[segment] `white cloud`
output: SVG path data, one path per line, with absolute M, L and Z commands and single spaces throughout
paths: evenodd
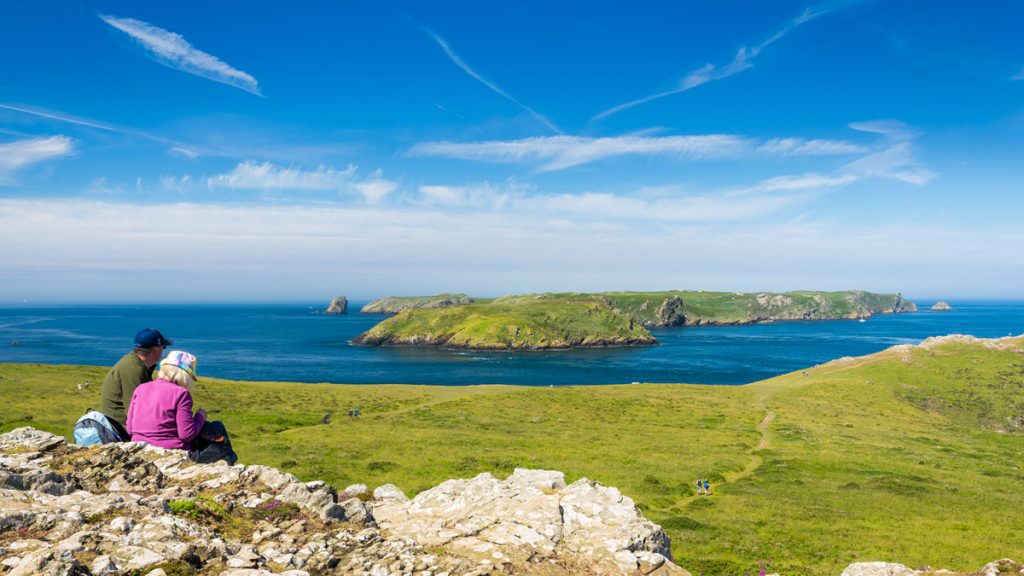
M 641 191 L 634 193 L 588 192 L 568 194 L 544 194 L 512 184 L 500 186 L 486 182 L 463 186 L 425 185 L 419 188 L 421 205 L 472 209 L 480 211 L 528 214 L 538 218 L 553 218 L 572 221 L 593 220 L 660 222 L 717 222 L 747 220 L 763 217 L 806 199 L 806 194 L 793 194 L 759 198 L 737 198 L 735 194 L 708 194 L 692 196 L 682 195 L 678 189 L 662 189 L 653 197 Z
M 445 288 L 485 295 L 548 290 L 664 289 L 669 288 L 764 290 L 806 288 L 859 288 L 919 294 L 957 294 L 1007 296 L 1008 287 L 1024 283 L 1024 265 L 1018 248 L 1024 241 L 1020 231 L 991 229 L 975 231 L 917 226 L 881 226 L 860 222 L 845 226 L 823 221 L 791 220 L 727 223 L 649 221 L 643 225 L 625 225 L 615 216 L 589 220 L 550 213 L 500 212 L 466 215 L 446 211 L 324 206 L 252 206 L 168 203 L 147 205 L 61 199 L 25 200 L 0 199 L 0 245 L 5 246 L 5 282 L 0 283 L 0 298 L 68 298 L 67 286 L 74 285 L 76 298 L 171 300 L 225 298 L 323 297 L 344 291 L 373 297 L 399 290 L 414 292 Z M 597 214 L 622 208 L 618 201 L 596 195 L 566 201 Z M 136 247 L 155 243 L 173 247 L 183 258 L 155 259 Z
M 473 78 L 494 92 L 513 103 L 524 111 L 528 113 L 545 126 L 555 132 L 561 134 L 561 130 L 547 118 L 524 104 L 514 97 L 509 94 L 492 82 L 482 76 L 471 67 L 451 48 L 446 40 L 436 33 L 428 28 L 423 27 L 424 31 L 434 39 L 453 63 Z M 440 108 L 447 110 L 443 107 Z
M 763 180 L 755 185 L 730 191 L 727 195 L 736 196 L 759 193 L 764 193 L 784 191 L 821 190 L 847 185 L 856 181 L 858 177 L 852 174 L 841 174 L 827 175 L 815 173 L 807 173 L 800 175 L 784 175 Z
M 1009 78 L 1011 81 L 1015 81 L 1024 80 L 1024 69 L 1023 69 L 1017 73 Z
M 369 204 L 377 204 L 388 195 L 398 189 L 398 183 L 391 180 L 384 179 L 379 169 L 370 180 L 354 183 L 355 190 L 362 194 L 365 200 Z
M 881 120 L 854 122 L 849 124 L 849 128 L 859 131 L 879 134 L 893 141 L 902 141 L 914 139 L 922 134 L 920 130 L 899 120 L 891 119 L 883 119 Z
M 131 136 L 171 146 L 168 152 L 174 155 L 179 155 L 192 158 L 198 157 L 199 153 L 191 145 L 179 142 L 150 133 L 130 128 L 114 125 L 96 120 L 74 116 L 69 114 L 21 106 L 15 106 L 7 104 L 0 104 L 0 109 L 8 110 L 36 117 L 68 124 Z
M 825 189 L 843 186 L 868 178 L 878 178 L 894 180 L 919 186 L 924 186 L 939 175 L 935 172 L 922 166 L 917 158 L 912 140 L 921 134 L 918 129 L 898 120 L 881 120 L 851 123 L 850 129 L 882 135 L 884 141 L 873 149 L 861 148 L 866 153 L 859 158 L 845 164 L 831 174 L 809 173 L 795 176 L 789 175 L 766 179 L 753 186 L 735 190 L 730 194 L 737 195 L 781 191 L 790 191 L 806 189 Z M 770 147 L 788 150 L 791 154 L 802 148 L 803 144 L 792 145 L 784 140 L 774 140 Z M 813 148 L 822 147 L 813 140 L 806 143 Z M 832 149 L 834 145 L 826 144 L 823 149 Z
M 342 170 L 337 170 L 322 165 L 313 171 L 294 167 L 282 167 L 268 162 L 242 161 L 230 173 L 218 175 L 207 179 L 209 188 L 220 188 L 258 190 L 302 190 L 309 191 L 342 190 L 349 188 L 352 184 L 351 180 L 357 170 L 353 164 Z
M 770 156 L 816 156 L 853 154 L 862 153 L 868 150 L 866 147 L 845 141 L 817 139 L 807 140 L 795 138 L 775 138 L 758 145 L 757 153 Z
M 274 191 L 321 191 L 360 195 L 367 204 L 377 204 L 400 187 L 398 182 L 384 178 L 381 170 L 375 171 L 368 179 L 356 180 L 357 167 L 351 164 L 342 171 L 322 165 L 315 169 L 306 169 L 292 166 L 286 167 L 267 162 L 249 161 L 240 162 L 231 172 L 207 178 L 207 187 L 211 189 L 224 189 Z
M 74 152 L 74 140 L 66 136 L 58 135 L 57 136 L 39 137 L 19 140 L 0 144 L 0 183 L 8 182 L 12 174 L 16 171 L 50 159 L 68 155 Z
M 199 154 L 195 151 L 186 148 L 175 146 L 168 149 L 167 153 L 172 156 L 182 157 L 188 159 L 195 159 L 199 157 Z
M 937 173 L 920 165 L 913 151 L 909 142 L 898 142 L 888 147 L 847 164 L 842 168 L 841 172 L 859 177 L 872 177 L 892 179 L 920 186 L 926 184 L 939 175 Z
M 459 159 L 514 163 L 527 163 L 538 162 L 540 171 L 553 171 L 622 155 L 660 155 L 691 159 L 728 158 L 751 154 L 775 156 L 810 155 L 838 155 L 864 152 L 865 148 L 848 142 L 825 140 L 777 139 L 761 143 L 751 138 L 725 134 L 678 136 L 645 136 L 637 135 L 596 138 L 564 135 L 513 140 L 457 143 L 444 141 L 418 143 L 405 153 L 410 156 L 437 156 Z
M 637 99 L 612 107 L 593 116 L 591 120 L 601 120 L 617 113 L 651 101 L 690 90 L 707 83 L 727 78 L 752 67 L 752 62 L 764 49 L 778 41 L 794 29 L 816 18 L 859 2 L 861 0 L 840 0 L 825 3 L 815 7 L 806 9 L 798 16 L 788 21 L 777 31 L 766 39 L 750 47 L 744 46 L 740 47 L 731 61 L 723 65 L 705 64 L 692 71 L 681 80 L 677 88 Z
M 159 188 L 161 192 L 176 193 L 182 193 L 187 191 L 192 187 L 193 181 L 192 177 L 186 174 L 180 177 L 166 176 L 159 176 Z
M 100 15 L 101 20 L 129 36 L 145 48 L 154 60 L 165 66 L 238 88 L 257 95 L 261 95 L 256 79 L 249 74 L 230 66 L 216 57 L 196 49 L 181 35 L 133 18 L 123 18 L 107 15 Z

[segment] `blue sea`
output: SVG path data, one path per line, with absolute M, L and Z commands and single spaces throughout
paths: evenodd
M 110 366 L 130 349 L 135 332 L 144 327 L 156 327 L 175 342 L 175 347 L 196 354 L 200 375 L 247 380 L 374 384 L 391 383 L 462 385 L 493 383 L 538 386 L 657 382 L 741 384 L 768 378 L 842 357 L 869 354 L 897 344 L 916 343 L 930 336 L 960 333 L 989 337 L 1024 334 L 1024 302 L 952 302 L 953 312 L 934 312 L 927 309 L 933 302 L 917 302 L 922 310 L 916 313 L 877 316 L 864 322 L 848 321 L 783 322 L 748 326 L 663 328 L 651 331 L 662 345 L 651 347 L 538 352 L 488 352 L 411 348 L 375 348 L 350 345 L 349 341 L 385 317 L 353 313 L 337 316 L 318 314 L 324 303 L 244 305 L 95 305 L 0 308 L 0 362 L 26 362 Z M 358 310 L 363 303 L 352 302 L 349 309 Z

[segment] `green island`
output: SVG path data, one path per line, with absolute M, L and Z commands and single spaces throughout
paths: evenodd
M 492 302 L 429 309 L 423 308 L 409 309 L 380 323 L 352 341 L 356 344 L 379 346 L 384 345 L 442 346 L 455 348 L 536 350 L 593 347 L 649 345 L 657 343 L 649 331 L 629 317 L 614 310 L 605 302 L 593 299 L 574 300 L 566 299 L 521 299 L 498 298 Z
M 657 342 L 645 328 L 667 326 L 744 324 L 790 320 L 861 319 L 877 314 L 916 311 L 916 306 L 897 294 L 877 294 L 863 291 L 760 293 L 685 291 L 660 292 L 551 293 L 518 295 L 485 300 L 451 294 L 427 297 L 411 297 L 377 300 L 375 309 L 401 310 L 397 315 L 383 321 L 353 341 L 357 344 L 374 345 L 442 346 L 451 348 L 532 350 L 585 347 L 650 345 Z
M 1024 521 L 1024 381 L 1024 337 L 985 340 L 945 336 L 916 346 L 900 345 L 870 356 L 843 359 L 745 386 L 654 384 L 571 387 L 344 385 L 228 381 L 204 377 L 194 391 L 196 403 L 227 424 L 242 462 L 268 464 L 309 480 L 322 479 L 335 485 L 395 483 L 410 496 L 450 478 L 467 478 L 486 471 L 504 478 L 517 467 L 562 470 L 568 482 L 585 476 L 615 487 L 635 499 L 646 517 L 662 525 L 672 539 L 676 561 L 694 574 L 755 574 L 758 558 L 771 559 L 770 571 L 790 575 L 837 574 L 852 561 L 880 560 L 969 571 L 995 558 L 1018 554 Z M 0 432 L 28 425 L 68 437 L 76 418 L 97 402 L 105 367 L 0 364 Z M 699 477 L 712 480 L 712 495 L 696 496 L 693 482 Z M 354 406 L 364 413 L 359 419 L 342 416 Z M 324 412 L 335 413 L 334 422 L 322 424 Z

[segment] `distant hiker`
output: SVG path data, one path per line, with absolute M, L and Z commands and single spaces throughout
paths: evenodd
M 351 418 L 355 417 L 354 416 L 354 410 L 350 409 L 348 412 L 348 416 Z
M 206 412 L 200 409 L 193 413 L 192 387 L 198 380 L 195 370 L 197 357 L 185 351 L 171 351 L 161 363 L 156 380 L 139 385 L 135 390 L 128 409 L 127 426 L 132 441 L 143 442 L 163 448 L 189 450 L 192 460 L 205 463 L 222 459 L 233 465 L 237 457 L 232 449 L 223 422 L 208 422 Z
M 703 484 L 704 490 L 705 495 L 711 494 L 710 493 L 710 485 L 709 481 L 705 479 Z
M 150 328 L 144 328 L 135 335 L 133 350 L 120 359 L 106 375 L 101 388 L 101 413 L 106 416 L 112 425 L 124 441 L 128 441 L 130 437 L 125 428 L 127 413 L 131 399 L 136 388 L 142 383 L 151 381 L 154 367 L 160 359 L 166 347 L 174 344 L 171 340 L 164 337 L 160 331 Z
M 697 489 L 697 494 L 700 495 L 702 494 L 702 489 L 703 485 L 702 480 L 698 478 L 696 481 Z
M 353 412 L 353 416 L 357 418 L 361 415 L 361 413 L 359 409 L 355 409 Z
M 331 418 L 331 413 L 329 412 L 323 416 L 322 420 L 322 424 L 326 424 L 324 425 L 330 424 Z

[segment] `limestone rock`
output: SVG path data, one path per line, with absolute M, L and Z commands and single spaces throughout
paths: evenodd
M 937 301 L 931 308 L 931 310 L 936 311 L 950 311 L 954 309 L 945 301 Z
M 325 311 L 326 314 L 347 314 L 348 301 L 346 296 L 336 296 Z
M 913 569 L 901 564 L 881 562 L 861 562 L 850 564 L 840 575 L 842 576 L 959 576 L 963 573 L 946 570 L 935 570 L 928 567 L 923 567 L 919 569 Z M 981 571 L 972 573 L 971 576 L 1015 576 L 1024 575 L 1024 565 L 1008 559 L 1000 559 L 992 562 L 983 567 Z
M 560 558 L 573 558 L 583 561 L 595 574 L 633 574 L 645 568 L 650 572 L 685 574 L 684 570 L 672 564 L 668 539 L 661 528 L 642 518 L 633 501 L 616 490 L 585 479 L 566 486 L 562 472 L 518 469 L 507 479 L 501 482 L 487 472 L 467 480 L 450 480 L 419 494 L 409 502 L 390 502 L 374 508 L 374 515 L 381 528 L 399 537 L 408 538 L 425 547 L 442 546 L 464 557 L 508 567 L 512 572 L 527 571 L 530 564 Z
M 66 443 L 63 437 L 47 432 L 28 427 L 21 427 L 10 431 L 0 436 L 0 452 L 7 452 L 15 450 L 44 452 Z
M 485 473 L 470 480 L 450 480 L 409 500 L 395 485 L 378 486 L 368 502 L 366 485 L 352 485 L 340 494 L 326 482 L 301 482 L 292 475 L 263 465 L 193 464 L 183 453 L 131 442 L 86 448 L 69 447 L 62 438 L 23 427 L 0 437 L 0 534 L 23 533 L 32 537 L 2 540 L 0 570 L 6 576 L 71 576 L 136 573 L 159 576 L 159 564 L 187 562 L 204 574 L 298 576 L 321 573 L 466 575 L 536 573 L 552 576 L 579 574 L 688 574 L 672 563 L 667 539 L 660 528 L 642 518 L 632 501 L 615 489 L 584 479 L 566 487 L 562 472 L 520 469 L 503 481 Z M 374 515 L 385 519 L 378 528 Z

